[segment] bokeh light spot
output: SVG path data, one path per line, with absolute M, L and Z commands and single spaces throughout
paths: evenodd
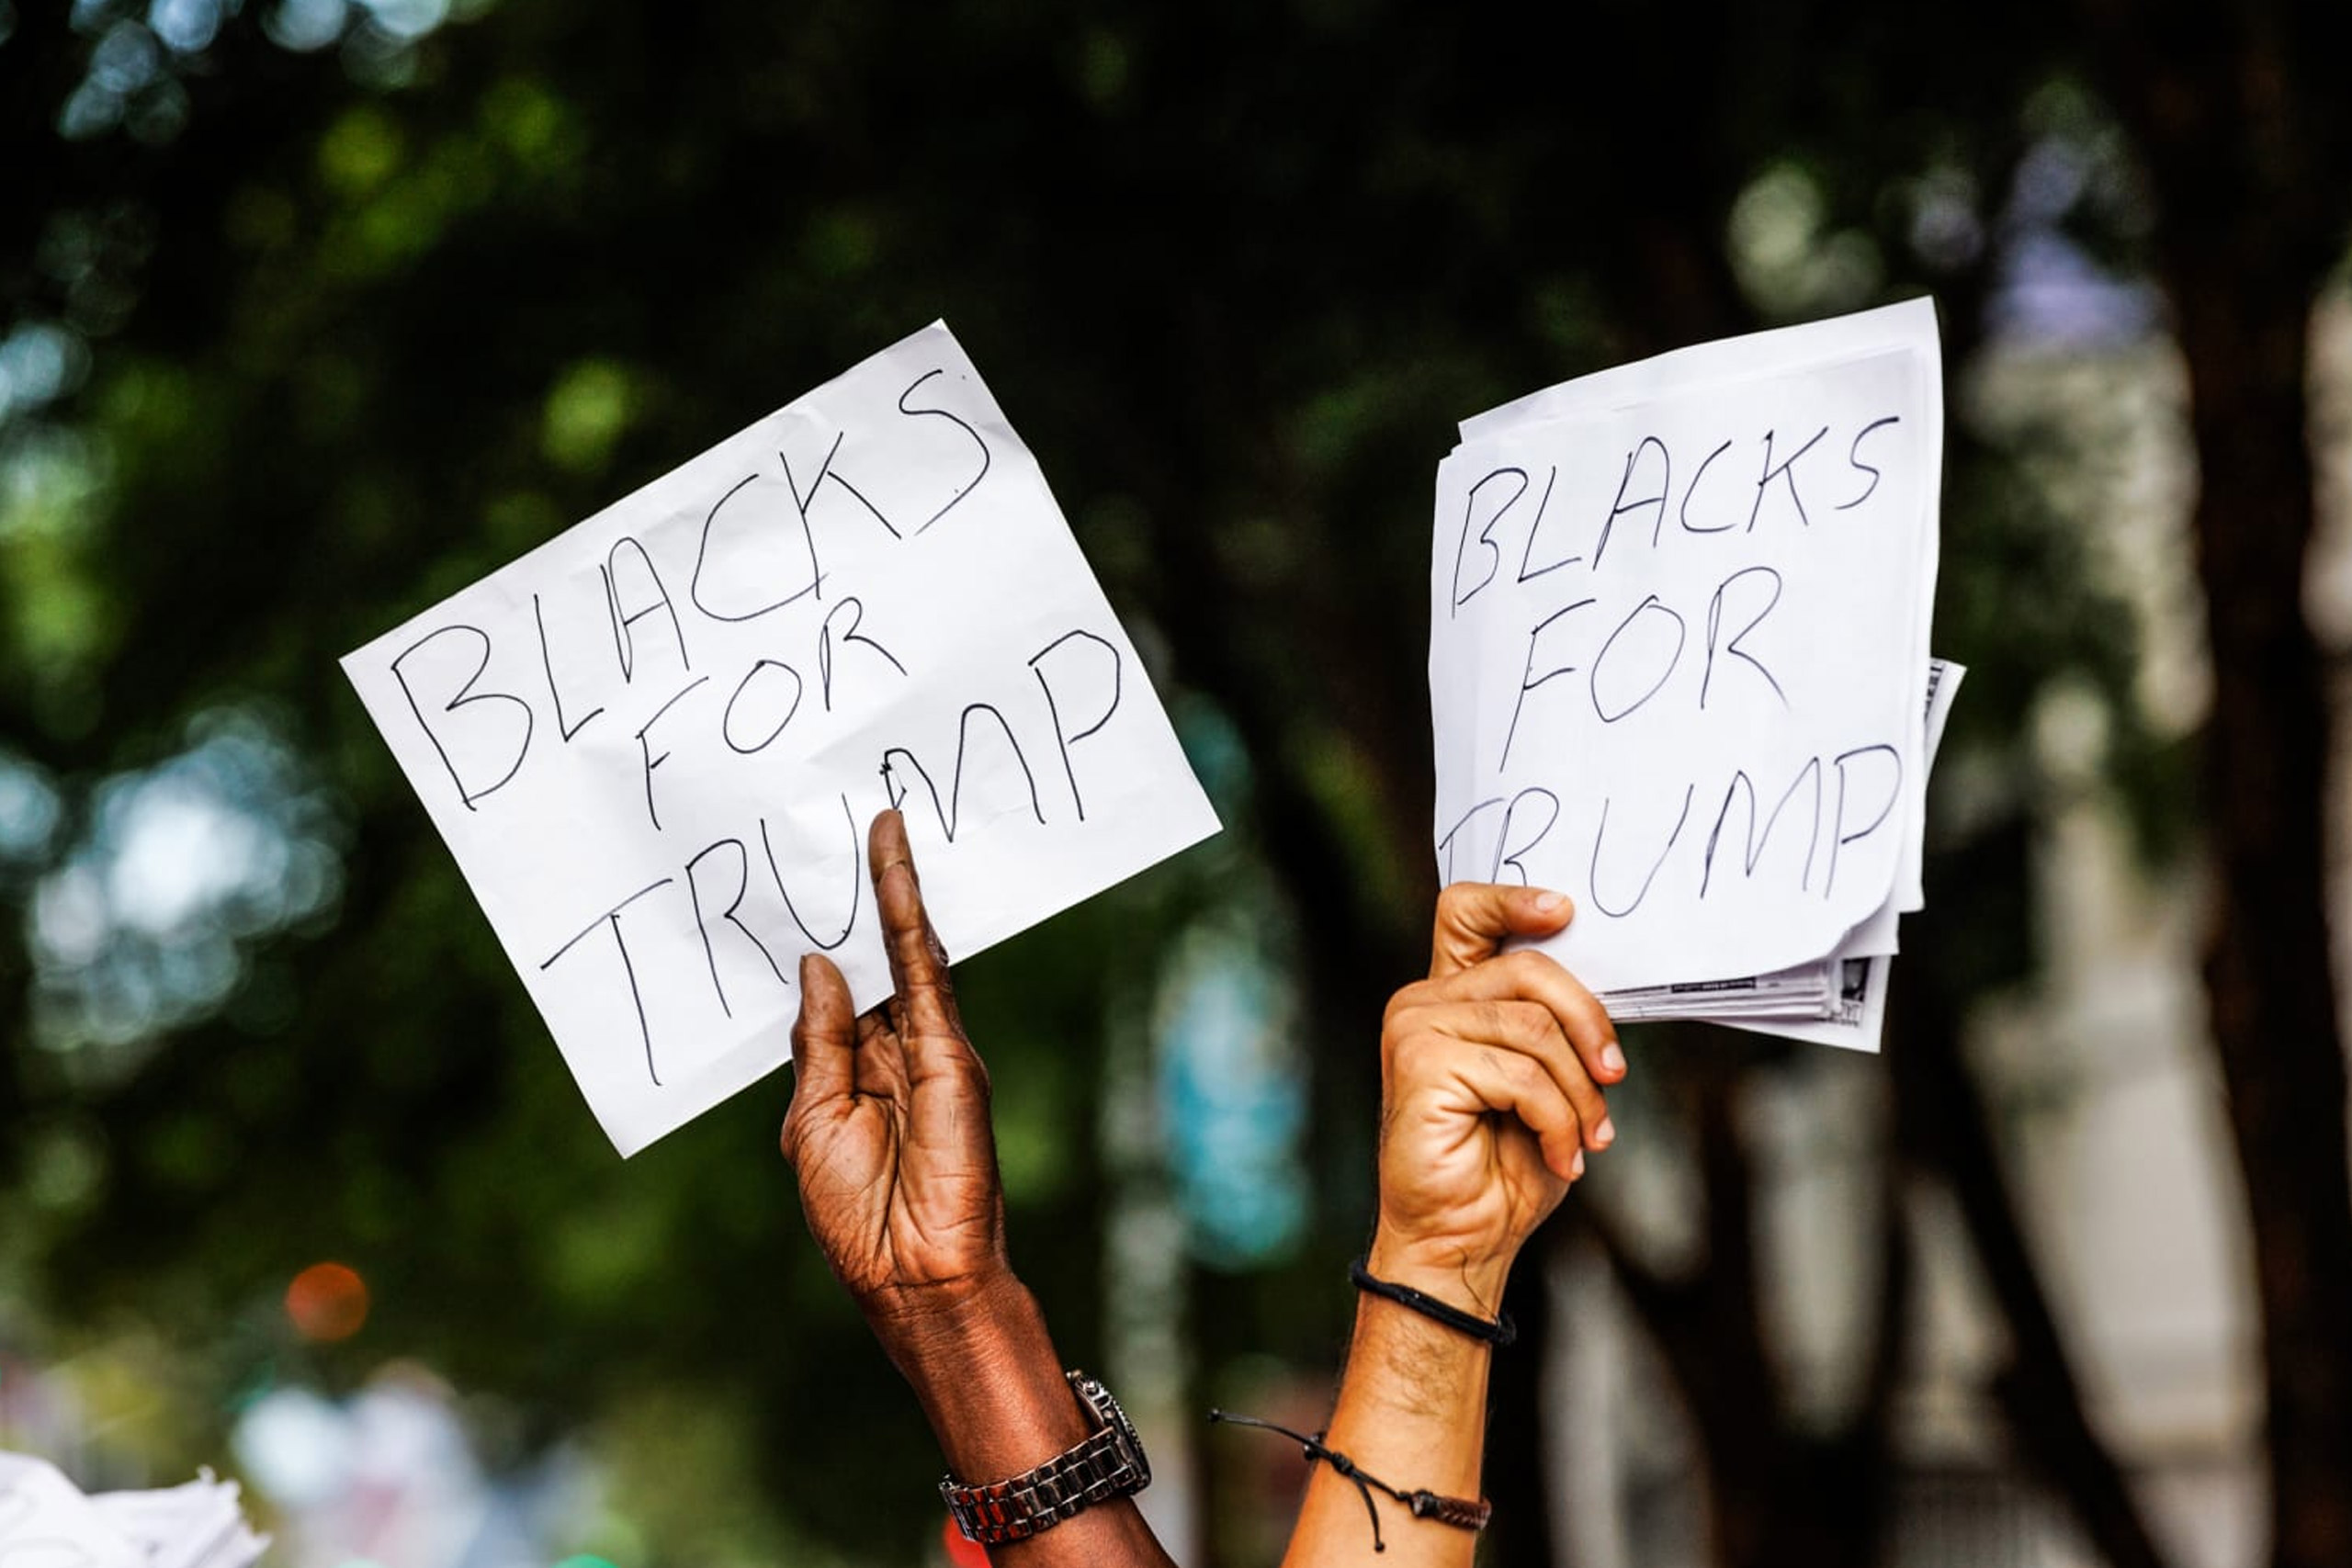
M 951 1517 L 943 1522 L 943 1540 L 948 1561 L 955 1568 L 989 1568 L 989 1560 L 983 1547 L 964 1535 Z
M 298 1272 L 287 1290 L 285 1303 L 288 1314 L 300 1335 L 315 1341 L 329 1342 L 349 1338 L 364 1325 L 370 1306 L 367 1283 L 356 1270 L 341 1263 L 321 1261 Z

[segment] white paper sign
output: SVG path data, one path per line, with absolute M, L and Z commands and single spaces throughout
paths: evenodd
M 96 1510 L 73 1483 L 45 1462 L 24 1456 L 0 1452 L 0 1568 L 144 1568 L 143 1554 Z
M 1936 562 L 1941 437 L 1940 377 L 1932 305 L 1925 301 L 1702 346 L 1566 384 L 1473 421 L 1439 473 L 1432 556 L 1430 674 L 1438 768 L 1435 840 L 1442 880 L 1521 880 L 1569 892 L 1578 910 L 1569 930 L 1544 945 L 1597 991 L 1760 975 L 1824 957 L 1883 906 L 1916 908 L 1926 774 L 1920 699 Z
M 841 964 L 861 1008 L 890 992 L 864 857 L 867 822 L 886 806 L 903 809 L 932 915 L 950 954 L 965 958 L 1209 835 L 1218 826 L 1136 655 L 1087 567 L 1035 464 L 944 324 L 933 323 L 345 659 L 344 667 L 458 862 L 605 1130 L 626 1156 L 787 1060 L 800 954 L 821 950 Z

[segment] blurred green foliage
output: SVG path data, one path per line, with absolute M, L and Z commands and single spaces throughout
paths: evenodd
M 0 406 L 0 769 L 55 825 L 0 842 L 0 1328 L 62 1349 L 137 1327 L 171 1336 L 211 1422 L 276 1378 L 341 1387 L 406 1354 L 522 1413 L 516 1451 L 602 1419 L 618 1451 L 724 1455 L 801 1535 L 903 1561 L 933 1535 L 928 1438 L 811 1248 L 773 1140 L 786 1090 L 763 1085 L 624 1166 L 603 1141 L 448 859 L 335 669 L 335 657 L 930 318 L 947 316 L 1038 456 L 1220 795 L 1226 839 L 961 968 L 967 1014 L 994 1068 L 1016 1254 L 1079 1364 L 1101 1347 L 1103 1044 L 1118 1019 L 1148 1015 L 1176 938 L 1219 908 L 1246 904 L 1282 931 L 1312 1062 L 1313 1239 L 1291 1258 L 1210 1283 L 1195 1324 L 1205 1380 L 1253 1351 L 1328 1355 L 1349 1304 L 1329 1283 L 1363 1226 L 1378 1002 L 1413 969 L 1430 886 L 1423 614 L 1430 474 L 1458 417 L 1554 379 L 1676 342 L 1936 290 L 1958 367 L 1991 332 L 2020 225 L 2052 235 L 2119 291 L 2136 264 L 2140 215 L 2126 157 L 2043 28 L 1849 5 L 1588 6 L 1527 34 L 1473 10 L 1385 3 L 647 6 L 522 0 L 456 8 L 247 0 L 171 39 L 127 0 L 15 8 L 0 54 L 0 331 L 52 330 L 72 345 L 51 383 Z M 2079 462 L 2051 432 L 1954 426 L 1938 649 L 1973 666 L 1951 750 L 1980 784 L 1944 849 L 1979 855 L 1966 935 L 1944 956 L 1962 990 L 2014 979 L 2031 964 L 2022 855 L 2043 784 L 2023 717 L 2062 679 L 2092 694 L 2153 844 L 2179 816 L 2175 765 L 2132 697 L 2132 628 L 2037 465 Z M 179 1007 L 167 929 L 135 983 L 42 949 L 57 874 L 98 829 L 105 781 L 163 768 L 225 724 L 287 749 L 277 828 L 332 857 L 327 897 L 235 932 L 225 983 Z M 274 1313 L 287 1279 L 322 1257 L 361 1269 L 376 1313 L 346 1345 L 303 1346 Z M 2079 174 L 2063 200 L 2018 183 L 2033 157 L 2063 155 Z M 709 1543 L 678 1519 L 645 1562 L 700 1560 Z M 98 1030 L 101 985 L 145 987 Z M 729 1538 L 774 1548 L 774 1519 Z

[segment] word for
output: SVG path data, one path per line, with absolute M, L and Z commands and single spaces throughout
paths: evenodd
M 1601 724 L 1616 724 L 1647 705 L 1667 688 L 1691 641 L 1690 620 L 1651 592 L 1611 625 L 1594 597 L 1578 598 L 1539 619 L 1529 631 L 1521 679 L 1496 767 L 1506 767 L 1531 694 L 1562 678 L 1579 674 L 1592 710 Z M 1786 708 L 1790 700 L 1776 674 L 1743 642 L 1757 632 L 1780 602 L 1784 582 L 1778 569 L 1758 565 L 1736 570 L 1721 581 L 1709 596 L 1703 617 L 1702 649 L 1690 697 L 1691 707 L 1704 712 L 1718 694 L 1718 677 L 1731 673 L 1728 660 L 1736 660 Z

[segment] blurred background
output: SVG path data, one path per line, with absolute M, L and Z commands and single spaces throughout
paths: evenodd
M 90 1489 L 236 1475 L 291 1568 L 944 1563 L 930 1436 L 808 1242 L 775 1143 L 785 1074 L 622 1164 L 604 1140 L 450 861 L 336 668 L 336 657 L 933 317 L 948 319 L 1046 469 L 1229 826 L 1217 840 L 959 969 L 968 1021 L 992 1066 L 1015 1252 L 1071 1363 L 1102 1371 L 1147 1428 L 1158 1526 L 1194 1568 L 1271 1563 L 1303 1477 L 1291 1445 L 1203 1422 L 1211 1404 L 1318 1426 L 1354 1303 L 1343 1269 L 1368 1228 L 1379 1009 L 1422 962 L 1433 882 L 1425 657 L 1430 480 L 1458 418 L 1565 377 L 1689 342 L 1928 293 L 1941 312 L 1951 411 L 1936 650 L 1971 666 L 1933 789 L 1928 912 L 1906 922 L 1885 1055 L 1870 1059 L 1696 1028 L 1633 1030 L 1618 1142 L 1521 1263 L 1490 1430 L 1488 1563 L 1521 1568 L 2352 1565 L 2352 1257 L 2341 975 L 2352 975 L 2346 704 L 2352 698 L 2352 145 L 2341 5 L 1599 1 L 1534 16 L 1371 1 L 880 0 L 0 0 L 0 1446 L 44 1453 Z

